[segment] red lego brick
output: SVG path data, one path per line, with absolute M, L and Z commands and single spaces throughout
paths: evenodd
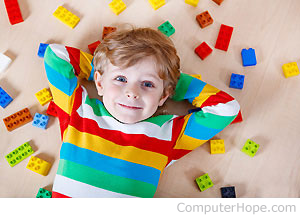
M 219 32 L 219 33 L 215 46 L 215 48 L 226 51 L 228 50 L 228 48 L 230 41 L 233 30 L 233 27 L 228 26 L 223 24 L 222 23 Z
M 30 113 L 28 108 L 25 108 L 3 119 L 5 125 L 8 131 L 11 131 L 33 120 L 33 119 Z
M 116 31 L 117 28 L 115 27 L 104 27 L 103 30 L 102 39 L 103 39 L 109 34 L 115 31 Z
M 50 101 L 49 105 L 46 112 L 48 115 L 53 115 L 51 116 L 57 117 L 58 116 L 57 113 L 56 108 L 56 104 L 52 101 Z
M 196 20 L 197 20 L 201 28 L 204 28 L 213 23 L 213 20 L 208 11 L 206 11 L 196 16 Z
M 90 49 L 91 54 L 94 54 L 95 49 L 96 49 L 101 42 L 99 40 L 93 43 L 88 45 L 89 51 Z
M 213 0 L 216 4 L 221 5 L 221 3 L 224 1 L 222 0 Z
M 210 54 L 211 54 L 212 50 L 204 41 L 203 43 L 202 43 L 195 49 L 195 53 L 203 60 Z
M 22 16 L 19 5 L 17 0 L 4 0 L 4 1 L 6 8 L 6 9 L 11 25 L 13 25 L 24 21 L 22 17 Z

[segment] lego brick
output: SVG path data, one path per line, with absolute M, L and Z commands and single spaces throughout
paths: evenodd
M 221 192 L 222 198 L 236 198 L 235 187 L 233 186 L 229 186 L 231 187 L 222 187 L 220 188 Z
M 153 9 L 156 10 L 162 6 L 165 5 L 165 0 L 148 0 Z
M 212 53 L 212 49 L 204 42 L 203 42 L 195 49 L 195 53 L 203 60 L 209 55 Z
M 195 180 L 200 189 L 200 191 L 203 191 L 213 186 L 213 182 L 212 181 L 208 175 L 207 173 L 197 178 L 195 179 L 197 180 Z
M 37 53 L 38 56 L 43 58 L 47 47 L 48 47 L 49 44 L 40 43 L 38 51 L 38 55 Z
M 25 143 L 9 153 L 5 157 L 10 166 L 12 167 L 16 165 L 25 159 L 33 153 L 35 152 L 32 149 L 32 148 L 28 142 Z
M 46 129 L 47 125 L 48 125 L 49 117 L 45 115 L 37 113 L 36 113 L 34 117 L 32 125 L 43 129 Z
M 28 108 L 26 108 L 24 109 L 19 111 L 3 119 L 5 125 L 8 131 L 11 131 L 19 127 L 24 125 L 29 122 L 33 120 L 33 119 L 30 113 Z
M 299 69 L 296 62 L 292 62 L 290 63 L 284 64 L 282 67 L 284 74 L 286 78 L 293 76 L 299 75 Z
M 243 147 L 241 151 L 250 156 L 250 157 L 254 157 L 259 147 L 259 144 L 256 143 L 249 139 L 248 139 Z
M 222 24 L 221 25 L 218 36 L 215 46 L 215 48 L 222 50 L 227 51 L 228 49 L 232 34 L 234 28 L 229 26 Z
M 59 6 L 55 12 L 53 13 L 54 17 L 55 17 L 68 26 L 72 28 L 73 28 L 77 25 L 80 20 L 80 18 L 72 13 L 62 6 Z
M 22 17 L 21 11 L 17 0 L 4 0 L 5 5 L 8 17 L 11 24 L 12 25 L 19 23 L 24 21 Z
M 51 115 L 55 117 L 59 116 L 58 115 L 56 110 L 56 106 L 54 102 L 52 101 L 50 101 L 50 102 L 47 109 L 46 113 L 49 115 Z
M 123 11 L 126 9 L 126 4 L 121 0 L 113 0 L 109 5 L 109 6 L 113 12 L 117 15 L 118 15 Z
M 0 105 L 4 108 L 8 107 L 6 106 L 10 104 L 10 101 L 11 103 L 13 99 L 0 87 Z
M 245 49 L 242 49 L 241 54 L 242 58 L 243 66 L 253 66 L 257 64 L 256 56 L 255 54 L 255 50 L 252 48 L 247 49 L 249 50 Z
M 109 34 L 116 31 L 118 29 L 115 27 L 105 27 L 103 28 L 102 39 L 103 39 Z
M 0 54 L 0 73 L 6 70 L 7 66 L 8 67 L 12 60 L 8 57 L 5 55 L 1 53 Z
M 198 22 L 201 28 L 204 28 L 208 26 L 213 23 L 213 20 L 211 16 L 208 11 L 206 11 L 202 13 L 197 15 L 196 18 L 196 19 Z
M 171 25 L 169 21 L 167 21 L 165 22 L 158 27 L 159 31 L 160 31 L 164 34 L 169 37 L 170 36 L 175 33 L 175 28 Z
M 216 4 L 221 5 L 221 3 L 224 1 L 222 0 L 213 0 Z
M 185 0 L 185 3 L 189 4 L 195 7 L 197 7 L 199 0 Z
M 52 198 L 52 192 L 42 188 L 40 188 L 38 193 L 36 197 L 37 198 Z
M 89 51 L 90 49 L 91 54 L 94 54 L 95 49 L 96 49 L 101 42 L 99 40 L 95 42 L 88 45 Z
M 225 149 L 224 140 L 210 140 L 211 152 L 211 154 L 220 154 L 225 153 Z
M 46 88 L 43 89 L 35 94 L 35 95 L 42 106 L 51 101 L 53 98 L 50 91 Z
M 31 157 L 28 164 L 27 164 L 26 168 L 32 171 L 42 175 L 44 176 L 48 175 L 48 173 L 51 167 L 51 164 L 48 162 L 37 157 L 33 156 L 31 156 Z
M 244 75 L 240 75 L 238 74 L 232 73 L 229 87 L 231 88 L 242 89 L 244 84 L 244 77 L 245 77 Z

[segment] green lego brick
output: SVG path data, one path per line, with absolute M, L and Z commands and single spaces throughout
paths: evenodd
M 256 143 L 249 139 L 248 139 L 245 144 L 241 151 L 248 155 L 252 157 L 254 157 L 259 147 L 259 144 Z
M 197 178 L 195 179 L 197 180 L 195 180 L 199 187 L 201 191 L 203 191 L 213 186 L 214 185 L 212 181 L 208 175 L 207 173 Z
M 6 159 L 11 167 L 12 167 L 19 163 L 26 158 L 31 155 L 31 154 L 35 152 L 32 149 L 32 148 L 28 142 L 25 143 L 14 150 L 5 156 Z
M 171 25 L 169 21 L 166 21 L 166 22 L 159 26 L 158 29 L 164 34 L 169 37 L 170 36 L 175 33 L 175 28 Z
M 38 193 L 36 197 L 37 198 L 51 198 L 52 196 L 52 192 L 49 191 L 45 189 L 41 188 L 40 188 Z

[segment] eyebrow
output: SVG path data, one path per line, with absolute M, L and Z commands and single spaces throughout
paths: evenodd
M 144 77 L 149 76 L 147 77 L 152 77 L 154 79 L 159 81 L 160 79 L 159 75 L 158 77 L 152 74 L 145 74 Z M 127 74 L 125 73 L 124 73 L 122 69 L 114 69 L 110 72 L 116 73 Z

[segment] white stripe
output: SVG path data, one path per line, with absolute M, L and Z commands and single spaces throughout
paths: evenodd
M 52 44 L 48 45 L 50 46 L 52 51 L 60 58 L 70 63 L 70 58 L 68 53 L 65 47 L 65 46 L 58 44 Z
M 112 117 L 106 116 L 98 116 L 94 114 L 93 109 L 90 105 L 84 103 L 87 96 L 87 92 L 83 86 L 82 101 L 82 105 L 78 108 L 77 112 L 82 118 L 86 118 L 91 119 L 97 122 L 98 126 L 103 129 L 113 130 L 117 130 L 127 134 L 142 134 L 162 140 L 171 141 L 172 135 L 173 119 L 178 116 L 173 115 L 172 119 L 163 124 L 161 127 L 155 124 L 148 122 L 140 122 L 133 124 L 125 124 L 118 121 Z
M 173 160 L 165 167 L 167 168 L 168 167 L 177 161 L 178 160 Z
M 221 116 L 232 116 L 237 115 L 240 109 L 240 105 L 239 104 L 236 100 L 232 100 L 232 101 L 225 103 L 227 104 L 222 103 L 216 104 L 218 105 L 211 106 L 207 106 L 202 108 L 203 112 L 205 113 L 209 113 Z
M 54 191 L 73 198 L 136 198 L 136 197 L 129 195 L 127 195 L 110 191 L 92 186 L 66 177 L 58 174 L 56 174 L 52 191 Z

